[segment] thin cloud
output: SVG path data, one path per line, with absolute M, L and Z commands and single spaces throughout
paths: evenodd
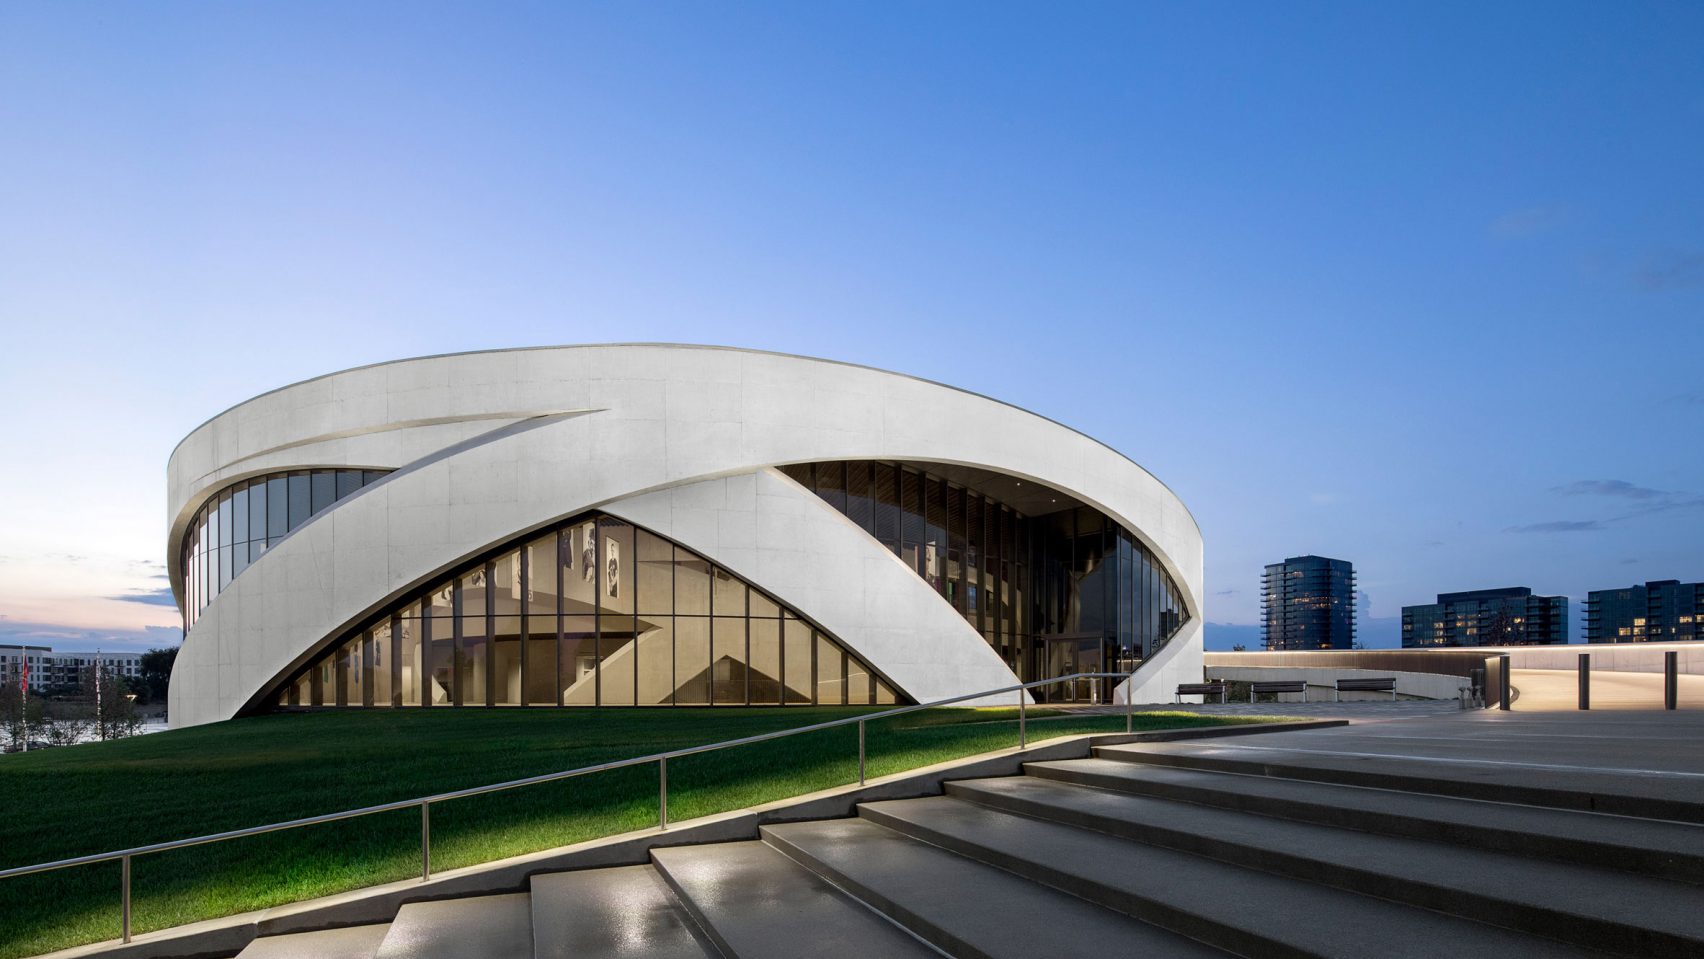
M 1507 212 L 1493 219 L 1488 227 L 1489 234 L 1502 238 L 1516 238 L 1530 236 L 1556 228 L 1566 221 L 1566 209 L 1549 204 L 1535 207 Z
M 1582 480 L 1553 488 L 1552 492 L 1568 495 L 1591 495 L 1617 497 L 1638 500 L 1650 500 L 1673 496 L 1670 492 L 1641 486 L 1622 480 Z
M 1508 527 L 1503 531 L 1510 533 L 1538 533 L 1583 532 L 1599 531 L 1606 528 L 1604 524 L 1596 520 L 1575 521 L 1571 520 L 1545 522 L 1520 526 Z
M 1646 264 L 1634 273 L 1633 279 L 1640 287 L 1655 291 L 1704 286 L 1704 253 L 1674 254 L 1649 260 Z
M 177 604 L 170 587 L 163 587 L 155 589 L 147 590 L 138 589 L 126 594 L 110 597 L 118 601 L 138 603 L 148 605 L 163 606 L 175 608 Z
M 1227 596 L 1236 594 L 1240 592 L 1238 589 L 1234 588 L 1221 590 L 1214 593 L 1215 596 Z

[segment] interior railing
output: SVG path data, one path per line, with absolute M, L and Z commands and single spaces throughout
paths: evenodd
M 921 710 L 1017 692 L 1019 749 L 1027 746 L 1027 691 L 1056 684 L 1094 680 L 1090 703 L 1105 704 L 1104 679 L 1129 679 L 1134 674 L 1097 672 L 1072 674 L 793 728 L 502 782 L 287 821 L 1 870 L 2 879 L 115 860 L 121 862 L 121 914 L 122 942 L 131 942 L 131 860 L 139 856 L 417 807 L 420 811 L 421 882 L 431 879 L 431 806 L 436 803 L 653 763 L 658 767 L 658 829 L 668 829 L 668 760 L 854 724 L 858 727 L 858 784 L 866 783 L 866 723 Z M 1133 731 L 1133 707 L 1127 693 L 1125 705 L 1126 733 Z

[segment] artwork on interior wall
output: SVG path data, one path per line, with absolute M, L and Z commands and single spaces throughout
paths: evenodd
M 620 541 L 611 538 L 605 545 L 607 571 L 606 576 L 606 591 L 609 598 L 617 598 L 619 591 L 619 570 L 620 562 L 619 551 Z
M 595 522 L 588 521 L 581 528 L 582 545 L 581 556 L 581 561 L 583 581 L 590 583 L 595 581 L 597 569 L 597 535 Z
M 563 570 L 571 570 L 575 569 L 573 539 L 573 528 L 562 531 L 559 540 L 559 561 Z

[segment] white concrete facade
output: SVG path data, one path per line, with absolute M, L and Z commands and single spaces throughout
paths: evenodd
M 188 523 L 207 498 L 237 480 L 284 469 L 348 467 L 397 471 L 316 516 L 261 555 L 214 598 L 187 633 L 171 681 L 171 717 L 180 726 L 226 719 L 259 705 L 285 677 L 346 631 L 393 600 L 482 551 L 594 508 L 627 519 L 725 566 L 811 618 L 915 701 L 923 701 L 1015 683 L 1017 678 L 960 615 L 861 528 L 771 467 L 792 463 L 876 459 L 976 467 L 1057 489 L 1115 520 L 1149 548 L 1176 586 L 1185 626 L 1119 690 L 1141 702 L 1169 702 L 1172 685 L 1201 676 L 1202 539 L 1185 506 L 1163 484 L 1123 455 L 1051 420 L 981 396 L 915 378 L 830 361 L 735 349 L 664 345 L 613 345 L 510 350 L 402 360 L 329 375 L 261 395 L 215 417 L 181 442 L 168 464 L 169 561 L 174 589 L 182 600 L 181 545 Z

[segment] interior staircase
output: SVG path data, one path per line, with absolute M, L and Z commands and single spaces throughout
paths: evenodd
M 403 905 L 391 923 L 257 938 L 239 959 L 578 959 L 582 957 L 1026 957 L 1348 957 L 1704 955 L 1704 796 L 1693 811 L 1624 797 L 1614 815 L 1546 804 L 1546 792 L 1522 794 L 1525 804 L 1489 801 L 1469 771 L 1452 779 L 1364 769 L 1353 778 L 1237 757 L 1233 749 L 1142 743 L 1096 748 L 1094 758 L 1027 764 L 1026 775 L 950 782 L 944 796 L 864 803 L 854 818 L 763 826 L 760 840 L 652 849 L 650 864 L 535 875 L 527 892 Z

